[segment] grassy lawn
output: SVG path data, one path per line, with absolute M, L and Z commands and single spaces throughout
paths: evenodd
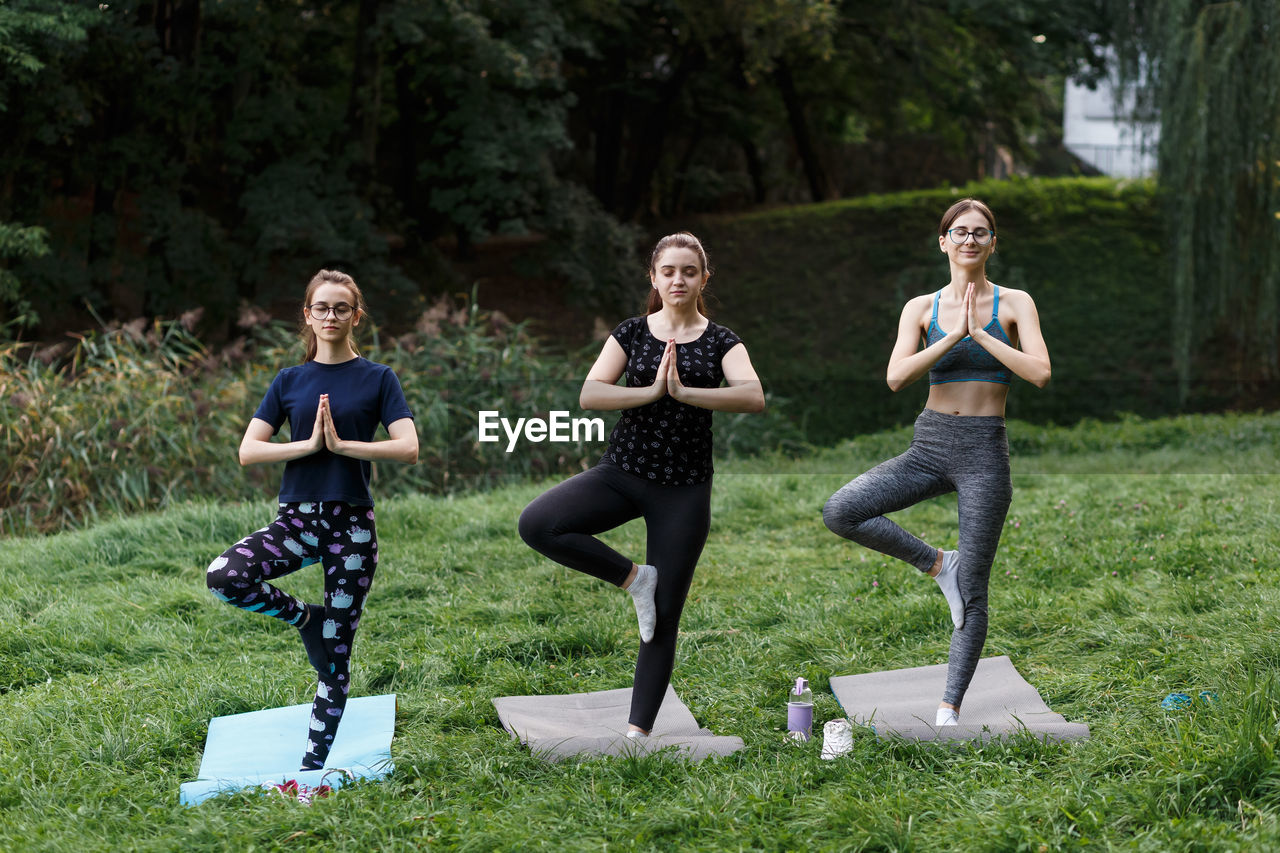
M 386 782 L 355 785 L 309 807 L 257 795 L 229 794 L 192 809 L 177 805 L 178 783 L 195 777 L 209 717 L 308 701 L 314 687 L 295 631 L 216 602 L 204 589 L 204 566 L 229 544 L 271 518 L 271 505 L 190 505 L 55 536 L 0 541 L 0 849 L 445 849 L 1254 850 L 1280 845 L 1280 682 L 1280 539 L 1277 535 L 1280 415 L 1196 417 L 1045 429 L 1012 422 L 1016 493 L 993 574 L 988 655 L 1007 654 L 1055 711 L 1091 727 L 1093 739 L 1069 746 L 1021 740 L 979 747 L 936 747 L 857 736 L 853 753 L 832 763 L 784 741 L 786 686 L 798 674 L 815 684 L 818 724 L 840 713 L 826 687 L 828 676 L 944 662 L 950 633 L 946 606 L 933 584 L 913 570 L 830 535 L 819 519 L 825 497 L 858 472 L 905 447 L 909 429 L 875 434 L 796 460 L 764 457 L 719 466 L 712 529 L 685 613 L 673 685 L 704 727 L 745 740 L 743 752 L 695 765 L 655 758 L 548 764 L 532 757 L 501 730 L 490 699 L 500 695 L 573 692 L 629 686 L 637 638 L 628 597 L 535 555 L 516 536 L 515 517 L 544 486 L 521 486 L 460 499 L 402 498 L 379 504 L 382 561 L 357 642 L 353 692 L 399 695 L 394 775 Z M 955 546 L 954 499 L 942 498 L 899 514 L 899 521 L 941 547 Z M 1181 713 L 1160 710 L 1166 693 L 1214 690 L 1220 700 Z M 606 538 L 638 557 L 643 529 L 635 523 Z M 284 584 L 316 597 L 319 573 L 311 569 Z

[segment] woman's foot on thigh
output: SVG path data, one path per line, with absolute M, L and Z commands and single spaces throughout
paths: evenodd
M 638 565 L 635 577 L 625 590 L 632 596 L 637 615 L 640 636 L 643 643 L 649 643 L 653 639 L 656 626 L 656 610 L 655 595 L 658 576 L 656 568 L 650 565 Z
M 298 629 L 309 661 L 318 674 L 329 675 L 332 669 L 328 656 L 323 635 L 323 626 L 324 608 L 319 606 L 307 604 L 304 618 Z
M 965 607 L 958 585 L 959 551 L 945 551 L 943 555 L 942 566 L 934 578 L 944 595 L 949 607 L 953 624 L 956 629 L 963 628 L 965 617 L 964 613 Z

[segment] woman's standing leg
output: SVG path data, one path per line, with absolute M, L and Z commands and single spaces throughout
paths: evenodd
M 328 672 L 320 672 L 310 720 L 308 745 L 301 769 L 319 769 L 323 766 L 331 748 L 348 699 L 350 683 L 350 663 L 353 641 L 378 562 L 376 529 L 373 508 L 365 506 L 353 506 L 343 503 L 318 503 L 312 529 L 319 540 L 325 579 L 325 604 L 323 610 L 322 634 L 329 663 Z
M 654 637 L 650 642 L 641 644 L 634 677 L 632 702 L 629 723 L 645 731 L 651 731 L 673 671 L 679 622 L 696 566 L 709 532 L 711 486 L 709 482 L 691 486 L 648 486 L 644 493 L 647 536 L 647 563 L 657 568 L 658 576 L 655 598 L 657 617 Z
M 983 421 L 1000 421 L 996 424 L 973 424 L 967 435 L 954 447 L 952 474 L 957 483 L 959 531 L 958 585 L 964 604 L 964 626 L 954 630 L 950 647 L 947 682 L 942 701 L 958 708 L 971 681 L 984 646 L 988 627 L 988 590 L 990 573 L 1012 496 L 1007 440 L 1002 418 L 974 418 Z

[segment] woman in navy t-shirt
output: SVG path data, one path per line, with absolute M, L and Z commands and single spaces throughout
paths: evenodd
M 711 274 L 704 249 L 693 234 L 681 233 L 664 237 L 653 250 L 650 266 L 651 288 L 647 315 L 627 319 L 614 330 L 584 382 L 579 403 L 586 409 L 623 411 L 600 463 L 543 494 L 523 510 L 518 531 L 527 544 L 555 561 L 628 590 L 636 607 L 641 639 L 634 679 L 628 737 L 646 737 L 653 725 L 673 670 L 678 624 L 695 568 L 709 530 L 712 465 L 711 411 L 758 412 L 765 406 L 762 389 L 743 343 L 732 331 L 707 319 L 702 293 Z M 594 538 L 598 534 L 641 516 L 647 527 L 647 564 L 638 564 Z M 626 386 L 615 385 L 625 374 Z
M 280 370 L 253 417 L 238 450 L 242 465 L 285 461 L 277 520 L 230 547 L 208 567 L 207 584 L 214 596 L 243 609 L 270 616 L 297 628 L 309 660 L 319 676 L 301 770 L 323 768 L 347 701 L 352 642 L 377 563 L 377 542 L 369 484 L 371 460 L 416 463 L 419 443 L 411 414 L 395 373 L 389 368 L 358 356 L 351 334 L 366 313 L 361 292 L 350 275 L 321 269 L 307 286 L 303 309 L 306 358 L 301 365 Z M 269 581 L 318 561 L 324 569 L 325 605 L 308 604 L 274 587 Z M 286 419 L 290 425 L 290 442 L 270 441 Z M 388 440 L 372 441 L 379 422 L 387 428 Z

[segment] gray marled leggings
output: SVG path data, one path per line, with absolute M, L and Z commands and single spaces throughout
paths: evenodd
M 959 588 L 965 603 L 964 626 L 952 632 L 946 688 L 941 701 L 960 707 L 984 646 L 988 627 L 988 587 L 990 571 L 1012 495 L 1007 439 L 1004 418 L 953 416 L 925 408 L 915 422 L 913 439 L 908 451 L 869 470 L 836 492 L 827 502 L 823 511 L 824 522 L 833 532 L 866 547 L 897 558 L 927 572 L 936 560 L 937 550 L 883 516 L 950 491 L 958 494 L 959 540 Z

